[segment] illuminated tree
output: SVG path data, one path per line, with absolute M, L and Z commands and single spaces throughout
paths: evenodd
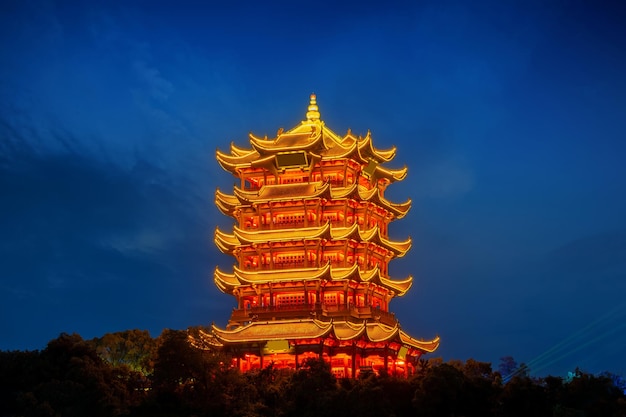
M 148 331 L 136 329 L 113 333 L 108 333 L 101 337 L 89 341 L 95 348 L 100 357 L 114 366 L 126 365 L 132 370 L 140 372 L 145 375 L 151 374 L 153 366 L 153 358 L 156 352 L 157 345 L 156 340 L 151 337 Z

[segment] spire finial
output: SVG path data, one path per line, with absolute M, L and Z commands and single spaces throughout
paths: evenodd
M 320 115 L 316 100 L 316 96 L 313 92 L 310 96 L 310 103 L 308 107 L 308 111 L 306 114 L 307 120 L 311 121 L 315 120 L 319 120 L 320 116 Z

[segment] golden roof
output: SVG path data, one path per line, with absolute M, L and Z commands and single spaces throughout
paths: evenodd
M 296 282 L 322 280 L 333 282 L 340 282 L 350 280 L 376 283 L 392 291 L 394 296 L 402 296 L 411 288 L 414 278 L 410 276 L 403 280 L 394 280 L 383 276 L 378 266 L 370 270 L 360 270 L 356 263 L 346 268 L 333 268 L 329 262 L 320 268 L 306 268 L 270 270 L 247 271 L 234 266 L 233 273 L 227 273 L 216 267 L 214 274 L 214 281 L 217 287 L 223 292 L 230 294 L 237 288 L 244 285 L 255 285 L 285 282 Z
M 401 181 L 406 177 L 408 170 L 406 166 L 400 169 L 394 169 L 386 168 L 377 164 L 375 174 L 379 178 L 385 178 L 391 181 Z
M 316 134 L 315 124 L 311 125 L 302 125 L 311 129 L 293 129 L 285 133 L 280 134 L 276 139 L 272 140 L 261 139 L 251 134 L 249 136 L 252 147 L 259 155 L 271 157 L 277 153 L 293 151 L 297 150 L 304 151 L 318 149 L 323 142 L 323 136 L 321 130 Z
M 413 244 L 411 238 L 398 242 L 383 237 L 377 225 L 369 229 L 361 230 L 356 222 L 349 227 L 331 227 L 329 220 L 322 226 L 299 228 L 261 230 L 244 230 L 234 225 L 234 234 L 229 234 L 216 227 L 215 234 L 215 244 L 223 253 L 232 254 L 234 250 L 242 246 L 273 242 L 293 242 L 324 239 L 336 241 L 351 239 L 367 243 L 374 243 L 392 252 L 394 256 L 403 257 Z
M 439 345 L 439 336 L 430 341 L 423 341 L 412 338 L 397 326 L 389 326 L 376 322 L 372 323 L 366 322 L 356 324 L 342 320 L 325 322 L 310 318 L 308 319 L 284 320 L 253 322 L 232 330 L 223 330 L 213 324 L 212 328 L 213 334 L 221 343 L 228 344 L 272 341 L 273 340 L 292 340 L 315 339 L 332 335 L 335 339 L 344 341 L 357 340 L 363 338 L 368 341 L 376 343 L 387 342 L 396 342 L 423 352 L 433 352 Z
M 411 206 L 411 200 L 409 199 L 403 203 L 393 203 L 384 198 L 378 188 L 374 188 L 370 190 L 365 191 L 363 190 L 367 190 L 363 187 L 359 186 L 358 188 L 359 194 L 363 200 L 374 202 L 380 205 L 395 214 L 398 219 L 403 218 L 409 210 Z
M 230 149 L 232 156 L 241 157 L 249 154 L 253 154 L 257 157 L 259 156 L 257 152 L 256 155 L 254 149 L 250 149 L 242 148 L 238 146 L 233 142 L 231 142 L 230 147 Z
M 358 338 L 365 333 L 366 329 L 365 322 L 358 323 L 353 323 L 346 321 L 333 321 L 333 328 L 335 337 L 339 340 L 345 340 L 343 341 L 352 340 Z
M 438 336 L 434 339 L 430 341 L 423 341 L 415 339 L 411 337 L 403 331 L 401 329 L 399 332 L 400 339 L 402 343 L 423 351 L 430 353 L 434 352 L 438 347 L 440 343 L 440 339 Z
M 352 234 L 356 237 L 358 236 L 358 240 L 364 242 L 374 243 L 389 250 L 399 257 L 403 257 L 411 247 L 412 241 L 410 237 L 404 241 L 398 242 L 390 240 L 382 236 L 379 226 L 377 225 L 369 229 L 363 230 L 355 226 L 356 233 Z M 336 239 L 346 238 L 349 236 L 337 236 Z M 336 233 L 339 235 L 339 231 Z
M 320 117 L 315 95 L 311 95 L 308 111 L 306 115 L 307 119 L 288 131 L 279 130 L 274 138 L 270 139 L 257 137 L 250 132 L 249 139 L 252 148 L 248 149 L 231 144 L 230 149 L 230 155 L 218 150 L 216 154 L 217 160 L 224 169 L 231 172 L 241 169 L 262 166 L 273 172 L 276 168 L 274 157 L 277 154 L 286 152 L 301 151 L 327 158 L 344 158 L 351 157 L 362 163 L 368 163 L 369 159 L 381 163 L 389 162 L 395 157 L 396 151 L 395 147 L 388 150 L 378 150 L 373 145 L 371 135 L 369 131 L 365 137 L 355 137 L 350 131 L 343 137 L 337 134 L 327 127 Z M 391 175 L 390 179 L 394 180 L 398 179 L 399 175 Z
M 285 229 L 257 230 L 244 230 L 234 225 L 234 235 L 228 235 L 233 237 L 238 241 L 240 245 L 255 244 L 272 241 L 273 242 L 301 240 L 309 240 L 323 238 L 334 238 L 331 232 L 330 220 L 321 226 Z M 331 231 L 334 233 L 334 229 Z
M 235 235 L 228 234 L 223 232 L 218 228 L 216 228 L 215 233 L 215 237 L 214 241 L 216 245 L 221 252 L 227 254 L 232 254 L 233 250 L 242 245 Z
M 239 199 L 233 195 L 228 194 L 224 193 L 218 188 L 215 193 L 215 203 L 219 210 L 224 214 L 228 216 L 232 216 L 234 211 L 237 207 L 241 205 Z
M 259 153 L 253 150 L 245 151 L 241 148 L 237 148 L 237 154 L 231 155 L 222 152 L 218 150 L 216 151 L 217 157 L 218 162 L 223 163 L 227 167 L 234 165 L 240 166 L 245 164 L 247 166 L 252 162 L 259 159 Z
M 367 201 L 375 203 L 386 209 L 398 218 L 404 217 L 411 207 L 411 199 L 403 203 L 393 203 L 383 197 L 380 190 L 376 187 L 370 189 L 355 183 L 348 187 L 340 188 L 331 188 L 329 182 L 301 183 L 274 185 L 266 185 L 257 190 L 244 190 L 238 187 L 234 187 L 234 195 L 225 194 L 218 189 L 216 193 L 216 204 L 224 214 L 230 215 L 237 206 L 264 203 L 309 199 L 324 198 L 335 201 L 349 198 L 353 198 L 362 201 Z
M 315 161 L 322 159 L 337 159 L 352 158 L 360 163 L 365 164 L 372 160 L 378 163 L 383 163 L 392 160 L 396 152 L 396 148 L 384 151 L 377 150 L 372 145 L 370 136 L 360 140 L 355 140 L 351 137 L 341 138 L 323 126 L 319 134 L 312 137 L 315 132 L 297 133 L 284 133 L 276 140 L 265 140 L 250 134 L 250 139 L 253 149 L 235 148 L 231 145 L 231 155 L 217 150 L 216 158 L 224 170 L 234 172 L 239 169 L 258 168 L 265 168 L 272 173 L 278 169 L 275 159 L 276 154 L 288 152 L 301 151 L 308 153 L 311 158 L 316 157 Z M 386 169 L 380 172 L 380 176 L 387 176 L 391 179 L 396 180 L 403 179 L 391 174 L 396 171 L 406 171 L 406 167 L 399 170 Z
M 318 198 L 323 196 L 328 198 L 332 195 L 329 182 L 319 183 L 302 183 L 271 185 L 265 185 L 258 190 L 250 191 L 244 190 L 238 187 L 234 187 L 234 194 L 242 204 L 273 202 L 280 201 L 292 201 L 294 197 L 299 198 L 310 198 L 308 199 Z
M 223 330 L 214 325 L 212 326 L 213 334 L 222 342 L 230 343 L 245 342 L 256 342 L 273 340 L 296 339 L 313 339 L 325 336 L 332 330 L 332 322 L 324 322 L 313 319 L 305 319 L 301 320 L 282 320 L 262 322 L 252 322 L 247 325 L 231 330 Z
M 262 284 L 280 282 L 311 280 L 332 279 L 330 261 L 320 268 L 306 268 L 290 269 L 274 270 L 246 271 L 234 266 L 234 274 L 243 285 Z
M 205 332 L 201 328 L 196 331 L 191 331 L 188 329 L 187 331 L 188 335 L 188 339 L 191 345 L 196 348 L 204 350 L 212 350 L 215 348 L 221 348 L 225 345 L 218 340 L 214 334 Z
M 369 189 L 361 185 L 355 183 L 349 187 L 341 188 L 335 188 L 331 189 L 331 198 L 334 200 L 338 200 L 346 198 L 353 198 L 362 201 L 374 202 L 396 215 L 397 218 L 403 218 L 411 207 L 411 200 L 409 199 L 403 203 L 392 203 L 383 197 L 377 186 Z
M 369 321 L 366 325 L 366 331 L 368 340 L 374 342 L 382 342 L 387 341 L 393 338 L 398 334 L 399 330 L 398 323 L 394 326 L 389 326 L 377 322 L 369 323 Z
M 378 162 L 388 162 L 392 160 L 395 156 L 397 148 L 395 146 L 388 150 L 382 150 L 376 149 L 373 145 L 370 132 L 369 131 L 366 137 L 358 143 L 358 152 L 364 162 L 372 159 Z
M 403 280 L 394 280 L 383 276 L 377 265 L 374 268 L 368 271 L 359 271 L 359 277 L 362 282 L 373 282 L 378 283 L 382 286 L 394 291 L 394 295 L 399 296 L 403 296 L 411 287 L 413 283 L 413 277 L 410 276 Z
M 233 290 L 241 286 L 242 284 L 237 278 L 234 274 L 225 273 L 216 267 L 214 274 L 214 282 L 218 289 L 223 292 L 228 294 L 232 294 Z

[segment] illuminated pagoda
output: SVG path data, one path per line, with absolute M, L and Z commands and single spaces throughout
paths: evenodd
M 273 140 L 249 134 L 251 148 L 241 148 L 231 143 L 230 153 L 217 152 L 216 157 L 220 165 L 239 180 L 232 194 L 216 191 L 215 205 L 226 215 L 234 218 L 235 224 L 232 233 L 216 229 L 214 242 L 221 251 L 234 257 L 236 261 L 232 272 L 215 269 L 214 282 L 221 291 L 235 297 L 236 305 L 225 329 L 213 325 L 211 334 L 204 337 L 233 356 L 233 365 L 244 371 L 269 366 L 297 369 L 305 359 L 322 357 L 331 364 L 333 373 L 339 377 L 356 377 L 363 371 L 404 375 L 412 374 L 421 355 L 438 349 L 439 339 L 423 341 L 412 338 L 402 330 L 389 305 L 394 297 L 404 295 L 412 285 L 412 277 L 400 280 L 389 277 L 388 266 L 391 259 L 404 256 L 411 246 L 411 239 L 396 242 L 387 236 L 390 221 L 404 217 L 411 205 L 411 200 L 399 204 L 388 201 L 384 196 L 387 185 L 405 178 L 408 169 L 390 169 L 382 166 L 394 158 L 396 149 L 380 150 L 373 147 L 370 131 L 365 137 L 353 135 L 350 130 L 342 137 L 330 130 L 321 119 L 315 95 L 311 95 L 306 119 L 290 130 L 280 129 Z

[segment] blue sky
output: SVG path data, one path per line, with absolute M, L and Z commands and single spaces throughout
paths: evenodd
M 562 374 L 578 366 L 590 372 L 610 371 L 626 374 L 623 357 L 626 345 L 626 140 L 626 11 L 623 6 L 575 1 L 531 2 L 424 2 L 382 6 L 378 3 L 238 2 L 236 6 L 203 2 L 89 2 L 8 0 L 0 8 L 0 349 L 39 349 L 61 332 L 77 332 L 86 338 L 133 328 L 148 329 L 155 337 L 163 329 L 226 322 L 234 301 L 214 288 L 211 273 L 217 264 L 227 269 L 233 262 L 211 244 L 214 227 L 232 224 L 212 205 L 214 188 L 229 189 L 235 181 L 214 162 L 215 149 L 227 150 L 231 141 L 246 146 L 248 132 L 272 136 L 279 127 L 291 128 L 304 118 L 310 92 L 316 92 L 323 121 L 337 133 L 371 131 L 378 148 L 399 147 L 393 167 L 409 166 L 408 179 L 388 189 L 393 201 L 414 200 L 410 215 L 391 226 L 391 236 L 415 240 L 410 254 L 390 266 L 394 277 L 415 276 L 414 289 L 391 305 L 405 330 L 419 339 L 440 335 L 442 357 L 497 362 L 501 356 L 511 355 L 541 375 Z

